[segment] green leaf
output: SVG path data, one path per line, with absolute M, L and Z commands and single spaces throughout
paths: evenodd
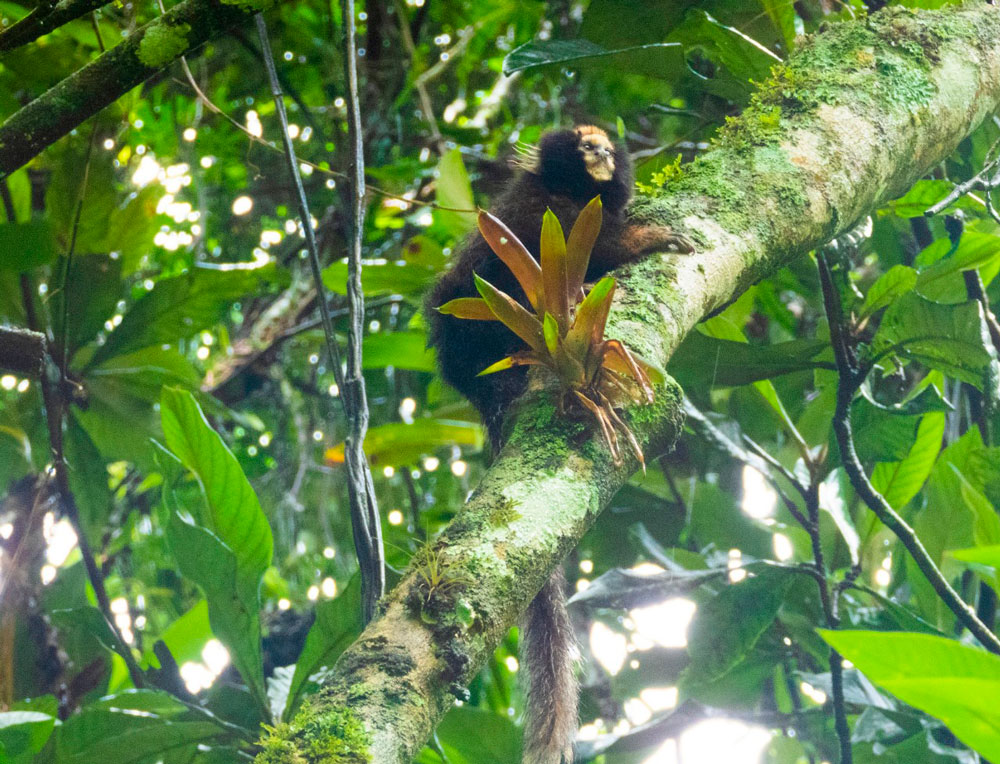
M 950 550 L 948 555 L 958 561 L 964 563 L 990 585 L 995 592 L 1000 593 L 1000 545 L 991 545 L 989 546 L 979 546 L 970 548 Z
M 511 719 L 486 709 L 466 706 L 452 707 L 436 729 L 436 736 L 449 764 L 508 764 L 521 760 L 521 737 L 520 730 Z M 414 764 L 423 764 L 423 759 L 418 758 Z
M 945 427 L 945 414 L 935 411 L 922 417 L 918 426 L 915 439 L 905 458 L 899 462 L 877 464 L 872 474 L 871 480 L 874 486 L 894 509 L 901 510 L 920 490 L 930 474 L 941 448 Z
M 363 263 L 362 272 L 362 288 L 365 296 L 376 296 L 386 294 L 417 295 L 423 292 L 438 277 L 439 271 L 422 264 L 378 261 L 373 263 Z M 326 267 L 322 273 L 323 284 L 335 294 L 347 295 L 347 260 L 340 260 Z
M 822 340 L 796 340 L 768 345 L 756 345 L 745 342 L 709 337 L 696 330 L 690 333 L 673 355 L 669 364 L 670 371 L 684 387 L 725 386 L 738 386 L 798 371 L 816 368 L 821 363 L 816 357 L 829 349 L 829 343 Z
M 597 196 L 589 202 L 579 214 L 570 232 L 566 245 L 568 294 L 571 301 L 575 302 L 584 282 L 594 245 L 599 235 L 602 224 L 603 210 L 601 197 Z
M 922 217 L 929 208 L 943 199 L 953 190 L 954 184 L 945 180 L 931 180 L 925 179 L 916 182 L 905 195 L 887 204 L 886 207 L 899 217 L 904 218 Z M 982 205 L 977 205 L 963 195 L 947 209 L 958 207 L 968 209 L 982 209 Z
M 167 445 L 180 461 L 198 479 L 205 501 L 205 507 L 187 507 L 188 517 L 172 511 L 169 532 L 172 550 L 184 574 L 202 587 L 206 595 L 213 632 L 229 647 L 233 661 L 258 701 L 266 707 L 260 648 L 259 595 L 261 577 L 271 562 L 273 547 L 271 531 L 257 498 L 236 459 L 207 421 L 190 392 L 165 387 L 161 403 L 162 426 Z
M 939 305 L 910 292 L 888 307 L 873 342 L 876 352 L 893 352 L 899 356 L 913 358 L 926 366 L 982 389 L 985 371 L 996 358 L 979 302 L 970 302 L 958 305 Z
M 481 298 L 456 298 L 438 307 L 439 312 L 446 315 L 452 315 L 460 319 L 473 320 L 485 320 L 494 321 L 498 320 L 486 302 Z
M 522 243 L 509 229 L 504 223 L 486 211 L 480 211 L 478 217 L 478 227 L 483 237 L 497 256 L 512 272 L 528 299 L 530 304 L 537 312 L 542 291 L 542 273 L 539 264 Z
M 688 648 L 692 663 L 685 672 L 683 682 L 685 686 L 692 687 L 711 683 L 725 675 L 746 659 L 764 633 L 776 618 L 791 579 L 786 571 L 771 569 L 749 577 L 739 583 L 726 586 L 716 596 L 699 606 L 689 629 Z
M 332 668 L 337 658 L 361 631 L 360 576 L 356 573 L 341 593 L 333 599 L 317 603 L 315 620 L 307 635 L 303 649 L 296 664 L 282 718 L 286 720 L 292 717 L 298 706 L 300 697 L 311 677 L 324 668 Z
M 436 368 L 434 351 L 427 347 L 427 336 L 422 332 L 383 332 L 365 336 L 363 344 L 363 369 L 376 369 L 391 366 L 400 369 L 415 371 L 434 372 Z
M 209 618 L 208 602 L 202 599 L 166 627 L 161 633 L 159 638 L 166 646 L 179 666 L 190 661 L 202 661 L 201 652 L 212 635 Z
M 1000 236 L 973 231 L 968 231 L 962 235 L 959 245 L 952 253 L 937 260 L 920 270 L 916 285 L 917 292 L 924 297 L 937 303 L 948 304 L 965 303 L 968 298 L 964 280 L 961 276 L 962 272 L 978 268 L 984 283 L 988 285 L 1000 269 Z M 933 251 L 950 243 L 946 240 L 940 240 L 922 253 L 920 257 L 929 257 Z
M 52 228 L 47 219 L 37 219 L 22 223 L 0 222 L 0 270 L 19 272 L 25 272 L 50 262 L 55 255 L 56 247 Z
M 605 327 L 615 292 L 616 282 L 613 277 L 607 276 L 594 285 L 583 300 L 577 307 L 573 323 L 566 335 L 566 350 L 575 357 L 582 359 L 587 353 L 600 345 L 604 338 Z
M 73 715 L 64 723 L 60 733 L 57 747 L 59 764 L 91 764 L 102 761 L 117 764 L 132 764 L 166 757 L 173 750 L 206 743 L 231 735 L 229 730 L 211 721 L 182 721 L 175 718 L 187 710 L 185 706 L 165 693 L 144 690 L 119 693 L 84 706 L 81 713 Z
M 511 297 L 477 275 L 473 274 L 477 289 L 494 314 L 505 326 L 516 334 L 533 350 L 541 352 L 544 348 L 544 338 L 542 325 L 535 316 L 530 313 Z
M 888 271 L 880 276 L 868 290 L 858 316 L 859 320 L 863 319 L 886 307 L 904 294 L 912 290 L 917 283 L 917 272 L 912 268 L 902 265 L 895 265 Z
M 970 483 L 970 482 L 955 465 L 950 465 L 959 482 L 960 494 L 965 505 L 972 513 L 973 523 L 973 538 L 977 546 L 987 546 L 1000 544 L 1000 517 L 987 497 Z
M 364 442 L 364 450 L 371 463 L 386 466 L 396 466 L 411 465 L 417 462 L 421 456 L 431 454 L 438 448 L 457 445 L 480 450 L 483 444 L 482 428 L 476 423 L 426 418 L 418 418 L 411 424 L 394 422 L 369 429 Z M 342 464 L 344 460 L 344 448 L 342 443 L 326 451 L 324 459 L 335 464 Z
M 546 311 L 544 316 L 543 327 L 543 332 L 546 346 L 550 355 L 555 356 L 559 347 L 559 328 L 556 320 L 551 313 Z
M 115 316 L 117 303 L 123 294 L 121 259 L 116 259 L 106 256 L 92 255 L 74 258 L 67 288 L 57 290 L 51 295 L 50 309 L 57 335 L 61 335 L 64 296 L 68 301 L 69 325 L 68 329 L 70 356 L 82 345 L 95 339 L 105 323 Z M 59 264 L 60 269 L 65 266 L 62 258 Z
M 735 27 L 722 23 L 704 10 L 693 9 L 675 29 L 672 34 L 673 38 L 682 41 L 687 49 L 696 47 L 706 56 L 723 68 L 712 76 L 700 78 L 702 87 L 711 93 L 740 102 L 746 102 L 752 88 L 752 83 L 765 81 L 769 77 L 771 68 L 782 59 L 759 42 Z
M 438 209 L 434 213 L 435 219 L 452 236 L 461 237 L 473 229 L 476 224 L 475 204 L 470 181 L 459 149 L 457 147 L 448 151 L 442 156 L 437 169 L 436 196 L 435 200 L 438 205 L 459 210 L 467 210 L 462 212 Z
M 579 38 L 574 40 L 538 40 L 521 45 L 509 53 L 503 63 L 503 73 L 508 76 L 516 72 L 550 66 L 575 67 L 588 63 L 596 63 L 602 66 L 612 65 L 606 58 L 613 57 L 620 60 L 613 65 L 623 66 L 624 70 L 656 74 L 658 67 L 667 66 L 662 71 L 669 71 L 683 58 L 680 43 L 657 43 L 614 49 L 607 49 L 586 39 Z
M 566 243 L 561 225 L 556 215 L 547 209 L 542 222 L 540 250 L 540 258 L 545 310 L 553 315 L 562 329 L 569 328 L 569 300 Z
M 109 336 L 105 344 L 98 348 L 90 362 L 90 366 L 97 366 L 111 358 L 148 347 L 174 343 L 209 327 L 222 318 L 225 309 L 233 302 L 256 290 L 263 278 L 274 276 L 275 270 L 273 266 L 257 267 L 235 267 L 231 269 L 196 267 L 184 275 L 158 281 L 150 292 L 140 298 L 125 315 L 121 323 Z
M 0 712 L 0 761 L 10 761 L 40 752 L 51 735 L 55 726 L 56 718 L 40 711 L 18 711 Z
M 240 571 L 257 586 L 259 578 L 271 563 L 273 548 L 271 531 L 256 495 L 235 457 L 218 434 L 209 424 L 191 393 L 175 388 L 165 387 L 161 401 L 162 425 L 166 444 L 186 468 L 196 476 L 204 492 L 207 503 L 207 512 L 195 517 L 200 523 L 236 551 Z
M 981 650 L 965 646 L 953 640 L 924 634 L 819 630 L 824 639 L 875 683 L 910 705 L 938 718 L 964 743 L 992 761 L 1000 758 L 1000 706 L 995 702 L 1000 695 L 1000 658 Z

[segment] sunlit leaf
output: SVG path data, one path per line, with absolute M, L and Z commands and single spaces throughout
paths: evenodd
M 1000 695 L 1000 658 L 982 650 L 966 646 L 954 640 L 925 634 L 819 630 L 821 636 L 876 684 L 905 702 L 941 720 L 963 742 L 984 756 L 994 760 L 1000 758 L 1000 708 L 995 701 Z
M 438 307 L 439 312 L 446 315 L 452 315 L 457 318 L 471 320 L 488 320 L 492 321 L 499 320 L 490 308 L 486 301 L 481 298 L 456 298 Z

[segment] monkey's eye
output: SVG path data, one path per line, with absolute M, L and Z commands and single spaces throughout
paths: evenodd
M 588 151 L 593 150 L 594 148 L 594 144 L 590 142 L 586 142 L 583 144 L 583 148 Z

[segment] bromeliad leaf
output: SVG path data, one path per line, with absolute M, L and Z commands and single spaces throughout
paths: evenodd
M 547 210 L 543 219 L 541 235 L 540 255 L 545 305 L 545 309 L 553 315 L 563 330 L 569 327 L 569 302 L 570 296 L 568 290 L 566 244 L 561 225 L 558 219 L 551 210 Z
M 480 298 L 456 298 L 437 308 L 440 313 L 454 316 L 461 319 L 478 320 L 498 320 L 496 316 L 485 301 Z
M 475 284 L 483 299 L 497 318 L 530 346 L 534 350 L 542 350 L 544 346 L 544 337 L 541 323 L 522 306 L 509 296 L 474 273 Z
M 537 312 L 540 308 L 539 301 L 541 294 L 542 273 L 539 264 L 531 255 L 523 244 L 504 223 L 486 211 L 479 211 L 478 226 L 484 238 L 499 258 L 511 271 L 524 291 L 531 305 Z
M 602 201 L 600 195 L 589 202 L 580 213 L 571 230 L 566 244 L 567 274 L 567 292 L 570 299 L 576 301 L 582 289 L 593 248 L 602 226 Z

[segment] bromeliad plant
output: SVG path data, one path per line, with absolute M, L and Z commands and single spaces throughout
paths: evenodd
M 644 457 L 635 436 L 614 409 L 629 401 L 654 401 L 653 381 L 663 382 L 663 373 L 624 346 L 620 341 L 603 337 L 616 284 L 614 277 L 604 277 L 585 294 L 584 281 L 591 254 L 602 224 L 602 203 L 597 196 L 581 211 L 566 241 L 558 218 L 548 209 L 543 219 L 540 246 L 540 262 L 535 260 L 520 240 L 501 221 L 486 211 L 479 211 L 478 227 L 487 243 L 513 273 L 527 297 L 533 313 L 510 296 L 474 274 L 475 284 L 482 298 L 458 298 L 438 307 L 440 312 L 463 319 L 500 321 L 526 343 L 529 349 L 504 358 L 479 372 L 480 376 L 526 365 L 543 365 L 555 373 L 563 389 L 559 404 L 576 403 L 596 419 L 615 462 L 622 462 L 618 433 L 622 433 L 645 470 Z

